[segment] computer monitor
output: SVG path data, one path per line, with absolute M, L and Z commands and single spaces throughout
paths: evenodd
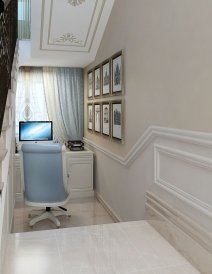
M 36 141 L 34 142 L 41 141 L 52 141 L 53 139 L 53 134 L 52 121 L 31 121 L 23 122 L 25 121 L 20 121 L 19 124 L 19 140 L 20 142 L 31 141 Z

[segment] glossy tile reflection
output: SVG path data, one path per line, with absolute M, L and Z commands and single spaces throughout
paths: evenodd
M 79 199 L 72 199 L 69 204 L 65 206 L 68 210 L 71 215 L 71 219 L 65 216 L 60 216 L 59 219 L 61 223 L 61 228 L 81 226 L 85 226 L 98 224 L 102 224 L 113 223 L 112 219 L 105 210 L 99 202 L 94 198 L 81 198 Z M 57 228 L 53 223 L 48 220 L 36 223 L 33 228 L 29 227 L 28 223 L 29 223 L 28 215 L 31 210 L 36 208 L 28 207 L 23 202 L 16 205 L 14 212 L 14 217 L 13 228 L 12 232 L 22 232 L 42 230 L 55 229 Z
M 159 234 L 145 221 L 140 221 L 136 222 L 122 223 L 67 228 L 56 230 L 40 231 L 24 233 L 11 234 L 9 238 L 4 274 L 71 274 L 127 274 L 131 273 L 138 274 L 198 274 L 199 272 L 181 255 Z

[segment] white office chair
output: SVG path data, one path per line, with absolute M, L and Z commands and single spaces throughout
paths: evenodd
M 28 205 L 38 207 L 42 207 L 47 208 L 39 213 L 35 211 L 29 215 L 38 215 L 30 220 L 29 225 L 32 226 L 36 223 L 47 218 L 48 219 L 55 223 L 57 227 L 60 227 L 60 220 L 55 216 L 67 215 L 62 206 L 69 201 L 70 196 L 64 184 L 64 179 L 66 178 L 65 165 L 64 152 L 64 147 L 59 144 L 23 144 L 21 148 L 22 166 L 22 178 L 24 185 L 24 193 L 25 203 Z M 53 211 L 50 209 L 53 207 L 60 207 L 61 210 Z

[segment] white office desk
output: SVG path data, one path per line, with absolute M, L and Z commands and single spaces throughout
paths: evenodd
M 71 194 L 71 198 L 86 197 L 90 197 L 94 195 L 93 186 L 93 152 L 86 148 L 82 151 L 74 151 L 66 150 L 66 166 L 68 177 L 68 187 Z M 23 188 L 21 183 L 20 160 L 20 155 L 15 153 L 14 160 L 14 185 L 15 187 L 16 199 L 23 199 Z

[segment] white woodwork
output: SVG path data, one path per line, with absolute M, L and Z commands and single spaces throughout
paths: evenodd
M 13 170 L 14 182 L 14 188 L 16 199 L 23 199 L 23 190 L 21 178 L 20 162 L 20 158 L 19 154 L 15 154 L 14 157 L 14 166 Z
M 163 188 L 171 194 L 188 203 L 193 207 L 203 212 L 212 218 L 212 195 L 211 197 L 212 189 L 212 159 L 208 157 L 204 157 L 197 154 L 191 153 L 186 152 L 181 150 L 159 145 L 155 145 L 154 149 L 155 151 L 155 178 L 154 183 Z
M 133 164 L 133 163 L 146 147 L 152 143 L 153 143 L 156 138 L 161 138 L 178 142 L 184 142 L 192 145 L 205 147 L 206 148 L 212 148 L 212 134 L 208 133 L 191 131 L 187 130 L 184 130 L 169 128 L 154 126 L 149 126 L 146 130 L 141 136 L 135 144 L 125 156 L 120 156 L 88 139 L 84 138 L 84 142 L 94 148 L 103 153 L 107 156 L 116 161 L 122 165 L 128 167 Z
M 146 195 L 146 218 L 149 222 L 159 232 L 177 249 L 195 265 L 199 269 L 201 273 L 205 273 L 207 274 L 211 273 L 212 265 L 212 233 L 204 227 L 197 221 L 195 221 L 168 203 L 164 202 L 159 195 L 148 191 Z
M 83 197 L 92 196 L 94 195 L 93 188 L 93 152 L 88 150 L 83 150 L 85 151 L 70 151 L 66 152 L 66 159 L 67 165 L 66 167 L 68 175 L 69 175 L 68 186 L 70 190 L 71 196 L 72 197 L 76 198 L 77 197 Z

